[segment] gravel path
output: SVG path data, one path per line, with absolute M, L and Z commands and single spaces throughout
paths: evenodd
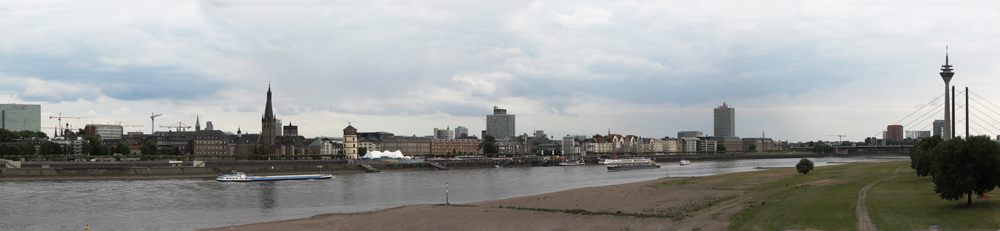
M 858 204 L 856 210 L 857 217 L 859 222 L 858 225 L 858 231 L 874 231 L 878 230 L 876 226 L 872 221 L 868 213 L 868 210 L 865 204 L 866 194 L 868 190 L 875 185 L 883 181 L 896 177 L 898 174 L 899 169 L 904 166 L 899 166 L 892 174 L 892 176 L 878 180 L 867 185 L 860 190 L 859 195 Z

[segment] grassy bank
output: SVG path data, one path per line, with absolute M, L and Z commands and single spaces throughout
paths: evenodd
M 873 220 L 880 230 L 924 230 L 933 225 L 939 226 L 945 230 L 997 230 L 1000 225 L 1000 198 L 996 190 L 987 194 L 992 196 L 988 199 L 981 199 L 973 198 L 973 205 L 967 207 L 965 199 L 954 201 L 941 200 L 933 190 L 933 184 L 930 177 L 917 177 L 915 171 L 907 166 L 901 169 L 898 177 L 881 183 L 872 188 L 868 193 L 868 202 Z
M 731 230 L 803 230 L 807 229 L 830 230 L 856 230 L 858 221 L 855 212 L 859 190 L 867 184 L 880 179 L 891 176 L 892 171 L 901 166 L 908 169 L 909 162 L 895 161 L 888 162 L 849 164 L 819 167 L 806 175 L 800 174 L 773 182 L 758 185 L 751 193 L 755 194 L 747 203 L 745 209 L 731 217 Z M 794 173 L 795 169 L 770 170 Z

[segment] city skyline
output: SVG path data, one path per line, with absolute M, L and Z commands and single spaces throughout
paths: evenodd
M 712 108 L 724 101 L 740 109 L 734 135 L 795 141 L 836 140 L 835 134 L 847 136 L 843 140 L 864 141 L 941 95 L 939 70 L 947 44 L 956 75 L 951 86 L 966 87 L 988 99 L 1000 99 L 1000 95 L 987 90 L 1000 82 L 991 76 L 1000 71 L 1000 58 L 991 43 L 997 36 L 989 22 L 999 19 L 997 3 L 820 3 L 808 1 L 765 4 L 734 1 L 721 4 L 642 2 L 516 2 L 490 3 L 446 2 L 333 3 L 181 2 L 107 2 L 14 2 L 5 4 L 0 54 L 0 103 L 41 104 L 42 127 L 56 126 L 55 115 L 89 117 L 65 121 L 80 129 L 87 123 L 144 125 L 127 131 L 149 132 L 149 115 L 158 113 L 156 131 L 162 125 L 211 121 L 217 130 L 258 133 L 268 81 L 274 90 L 274 117 L 286 123 L 295 123 L 303 136 L 340 136 L 349 122 L 362 131 L 384 131 L 402 135 L 429 135 L 433 128 L 465 126 L 473 136 L 486 129 L 486 117 L 496 105 L 517 116 L 515 134 L 532 134 L 535 128 L 555 137 L 612 133 L 656 137 L 673 136 L 679 131 L 700 131 L 713 136 Z

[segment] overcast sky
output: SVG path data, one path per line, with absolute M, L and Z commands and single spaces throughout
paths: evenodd
M 724 102 L 736 108 L 736 136 L 798 141 L 838 139 L 829 135 L 845 135 L 855 141 L 874 136 L 930 102 L 925 111 L 942 103 L 943 82 L 938 74 L 948 45 L 956 74 L 952 82 L 1000 105 L 1000 45 L 1000 3 L 993 1 L 560 1 L 135 1 L 0 1 L 0 103 L 42 104 L 43 127 L 57 125 L 50 115 L 81 116 L 89 118 L 67 121 L 77 128 L 89 123 L 119 123 L 145 126 L 125 130 L 150 132 L 150 113 L 164 114 L 156 119 L 157 126 L 180 122 L 193 126 L 197 114 L 220 130 L 258 133 L 269 82 L 278 119 L 297 125 L 302 136 L 340 136 L 349 122 L 361 131 L 385 131 L 403 135 L 430 135 L 433 128 L 464 126 L 478 136 L 496 105 L 516 115 L 517 135 L 543 129 L 550 135 L 613 133 L 654 137 L 675 136 L 678 130 L 700 130 L 712 135 L 712 109 Z M 972 124 L 979 133 L 1000 134 L 995 112 Z M 930 130 L 930 120 L 904 128 L 908 130 Z

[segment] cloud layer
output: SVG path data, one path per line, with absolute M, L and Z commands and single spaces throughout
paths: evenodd
M 998 5 L 992 2 L 853 2 L 775 1 L 767 3 L 739 1 L 513 1 L 491 2 L 445 1 L 287 1 L 207 1 L 125 1 L 7 2 L 0 9 L 0 76 L 0 91 L 8 102 L 39 103 L 47 113 L 82 114 L 94 110 L 94 120 L 148 124 L 146 112 L 166 113 L 162 121 L 193 123 L 193 113 L 209 119 L 220 129 L 257 132 L 267 84 L 275 93 L 276 112 L 286 121 L 293 121 L 308 135 L 335 135 L 348 122 L 372 129 L 408 134 L 427 134 L 435 127 L 464 125 L 477 134 L 494 104 L 518 115 L 518 134 L 541 128 L 557 135 L 612 132 L 653 136 L 674 136 L 677 130 L 711 130 L 711 108 L 725 101 L 737 106 L 737 136 L 757 136 L 764 130 L 777 139 L 822 139 L 828 133 L 848 134 L 853 141 L 872 135 L 938 95 L 940 81 L 935 72 L 949 43 L 958 74 L 956 84 L 989 87 L 1000 62 L 995 47 Z M 998 97 L 982 89 L 986 97 Z

